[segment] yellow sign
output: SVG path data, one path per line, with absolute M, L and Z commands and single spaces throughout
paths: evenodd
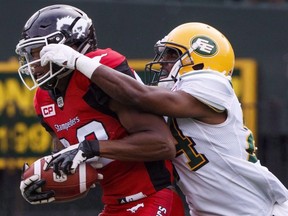
M 255 60 L 249 59 L 237 59 L 235 66 L 235 73 L 233 73 L 232 83 L 237 96 L 238 96 L 242 106 L 244 118 L 244 122 L 247 127 L 253 132 L 255 140 L 257 137 L 257 65 Z

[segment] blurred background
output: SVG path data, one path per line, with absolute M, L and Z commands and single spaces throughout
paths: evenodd
M 64 215 L 97 215 L 103 207 L 101 203 L 101 192 L 99 188 L 91 190 L 87 197 L 71 203 L 34 206 L 27 203 L 21 196 L 19 188 L 21 169 L 24 162 L 32 163 L 36 159 L 51 152 L 51 141 L 36 119 L 33 108 L 33 92 L 28 91 L 22 84 L 17 74 L 18 62 L 14 51 L 20 37 L 21 31 L 27 19 L 40 8 L 53 4 L 60 3 L 73 5 L 85 11 L 92 19 L 96 28 L 99 47 L 104 48 L 110 47 L 127 56 L 133 68 L 144 78 L 144 65 L 154 57 L 153 45 L 175 27 L 180 24 L 187 22 L 202 22 L 212 25 L 222 32 L 230 41 L 234 49 L 236 57 L 236 64 L 233 81 L 234 88 L 242 103 L 246 125 L 253 131 L 258 149 L 257 154 L 262 164 L 266 166 L 288 187 L 288 126 L 288 90 L 287 86 L 288 70 L 288 8 L 288 1 L 280 0 L 156 0 L 65 0 L 60 1 L 46 0 L 0 0 L 0 22 L 1 30 L 0 39 L 1 43 L 0 54 L 0 198 L 0 216 Z

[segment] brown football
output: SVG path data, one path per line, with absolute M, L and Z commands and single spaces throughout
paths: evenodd
M 25 179 L 35 174 L 39 175 L 41 179 L 45 179 L 46 183 L 41 188 L 41 192 L 53 190 L 55 193 L 55 202 L 66 202 L 81 198 L 85 196 L 88 192 L 93 184 L 95 184 L 98 180 L 98 173 L 96 169 L 92 167 L 89 163 L 81 163 L 77 169 L 74 174 L 68 175 L 63 174 L 60 176 L 58 176 L 54 173 L 52 168 L 46 171 L 43 170 L 43 166 L 45 162 L 44 157 L 34 162 L 23 174 L 23 178 Z

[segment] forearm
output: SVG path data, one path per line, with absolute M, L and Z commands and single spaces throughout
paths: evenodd
M 49 132 L 52 138 L 52 143 L 53 145 L 52 152 L 56 153 L 56 152 L 60 151 L 65 148 L 59 139 L 54 132 Z
M 141 106 L 141 95 L 146 91 L 145 86 L 137 81 L 133 78 L 124 74 L 118 72 L 104 65 L 97 68 L 94 72 L 91 78 L 91 81 L 101 88 L 106 93 L 111 97 L 116 100 L 123 103 L 136 106 Z
M 99 145 L 100 155 L 102 157 L 124 161 L 150 161 L 172 159 L 175 157 L 176 153 L 175 143 L 174 139 L 158 139 L 157 137 L 153 136 L 149 133 L 144 132 L 142 133 L 137 133 L 137 136 L 131 135 L 127 137 L 120 140 L 111 140 L 99 141 Z
M 120 102 L 140 107 L 141 105 L 141 97 L 147 90 L 143 84 L 128 76 L 118 72 L 112 68 L 105 66 L 93 59 L 91 59 L 85 56 L 82 56 L 77 59 L 76 64 L 76 68 L 104 91 L 111 97 L 116 100 Z

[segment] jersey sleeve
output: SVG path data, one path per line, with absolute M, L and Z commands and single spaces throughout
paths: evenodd
M 105 49 L 98 49 L 95 51 L 87 54 L 87 56 L 93 59 L 94 57 L 98 56 L 102 56 L 101 61 L 100 61 L 102 64 L 112 68 L 117 71 L 132 77 L 137 80 L 140 79 L 139 77 L 134 70 L 130 67 L 126 58 L 126 57 L 119 53 L 109 48 Z M 85 82 L 89 82 L 89 88 L 87 93 L 84 97 L 84 100 L 89 104 L 96 109 L 101 111 L 101 112 L 109 114 L 110 113 L 107 113 L 108 102 L 112 98 L 108 95 L 101 89 L 95 84 L 93 83 L 81 73 L 77 73 L 78 79 L 77 77 L 78 83 L 78 85 L 82 86 Z M 87 87 L 87 84 L 83 85 Z
M 36 91 L 35 95 L 34 96 L 34 109 L 36 113 L 37 116 L 41 115 L 41 110 L 39 104 L 39 100 L 38 102 L 40 88 L 39 87 Z
M 180 78 L 179 82 L 176 87 L 178 91 L 179 90 L 185 91 L 202 102 L 218 110 L 223 111 L 230 107 L 234 97 L 234 91 L 230 80 L 226 77 L 218 72 L 212 71 L 195 71 L 184 75 Z
M 129 65 L 125 56 L 115 51 L 110 48 L 106 48 L 108 49 L 98 49 L 95 51 L 87 54 L 87 56 L 93 59 L 94 57 L 103 55 L 100 61 L 101 65 L 102 64 L 112 68 L 118 71 L 134 78 L 136 78 L 135 72 Z

